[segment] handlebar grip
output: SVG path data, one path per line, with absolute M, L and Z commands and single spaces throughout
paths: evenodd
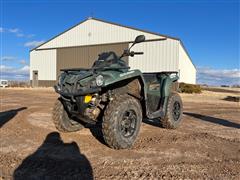
M 135 55 L 140 55 L 144 54 L 144 52 L 134 52 Z

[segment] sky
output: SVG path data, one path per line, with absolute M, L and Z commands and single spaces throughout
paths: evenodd
M 213 85 L 225 85 L 240 84 L 240 72 L 239 43 L 240 39 L 239 32 L 239 20 L 240 16 L 239 11 L 239 0 L 198 0 L 192 1 L 188 0 L 138 1 L 96 1 L 54 0 L 50 1 L 44 0 L 33 1 L 27 0 L 0 0 L 1 4 L 0 13 L 1 17 L 0 28 L 1 42 L 0 46 L 1 62 L 0 68 L 1 74 L 1 79 L 15 79 L 22 80 L 29 79 L 29 50 L 78 23 L 90 16 L 116 23 L 171 36 L 180 38 L 183 42 L 194 64 L 197 68 L 197 83 Z

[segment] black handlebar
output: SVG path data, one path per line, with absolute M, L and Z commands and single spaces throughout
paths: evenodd
M 145 53 L 142 52 L 134 52 L 134 55 L 141 55 Z
M 141 52 L 137 52 L 131 51 L 130 53 L 129 51 L 129 56 L 133 57 L 135 55 L 141 55 L 145 53 Z
M 124 53 L 119 57 L 121 58 L 126 56 L 130 56 L 133 57 L 135 55 L 142 55 L 145 53 L 141 52 L 137 52 L 126 50 L 124 50 Z

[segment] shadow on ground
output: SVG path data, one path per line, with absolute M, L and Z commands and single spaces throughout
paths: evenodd
M 236 102 L 240 102 L 240 96 L 225 96 L 227 97 L 223 98 L 223 100 L 227 101 Z
M 208 122 L 214 123 L 217 124 L 224 126 L 229 127 L 240 129 L 240 124 L 232 122 L 228 120 L 217 118 L 205 115 L 197 114 L 196 113 L 184 112 L 184 114 L 198 119 L 201 120 Z
M 18 113 L 20 111 L 27 109 L 27 107 L 22 107 L 20 108 L 14 109 L 2 112 L 0 112 L 0 128 L 6 123 L 15 117 Z
M 75 142 L 67 143 L 63 142 L 58 132 L 53 132 L 48 134 L 45 140 L 41 146 L 36 151 L 21 162 L 23 163 L 16 168 L 13 175 L 15 180 L 36 179 L 89 179 L 93 179 L 93 174 L 91 165 L 85 155 L 81 154 L 80 150 L 78 146 Z

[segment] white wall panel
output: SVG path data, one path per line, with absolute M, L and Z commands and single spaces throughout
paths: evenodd
M 45 50 L 37 51 L 35 50 L 30 53 L 30 80 L 32 80 L 32 72 L 36 70 L 38 71 L 38 80 L 56 80 L 56 50 Z
M 146 42 L 138 44 L 137 44 L 131 49 L 137 52 L 144 52 L 144 55 L 136 55 L 133 57 L 129 57 L 129 66 L 133 69 L 139 69 L 143 72 L 151 72 L 172 71 L 178 71 L 178 48 L 179 42 L 176 40 L 168 39 L 164 41 L 158 41 Z
M 179 71 L 180 77 L 179 82 L 183 82 L 192 84 L 196 84 L 196 69 L 193 64 L 191 60 L 185 51 L 181 44 L 179 44 Z
M 141 35 L 142 34 L 146 36 L 146 39 L 152 39 L 161 38 L 161 36 L 148 33 L 124 27 L 119 26 L 104 22 L 92 19 L 90 19 L 80 24 L 50 41 L 45 44 L 44 44 L 37 49 L 39 49 L 61 47 L 77 46 L 88 45 L 99 44 L 112 43 L 129 41 L 133 41 L 137 35 Z

